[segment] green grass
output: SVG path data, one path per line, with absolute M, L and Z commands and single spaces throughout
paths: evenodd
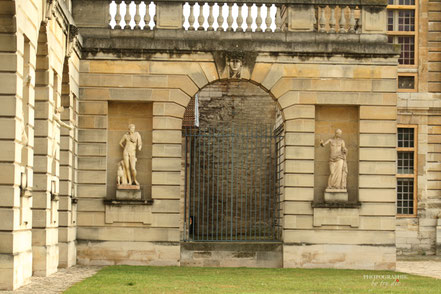
M 67 294 L 84 294 L 103 293 L 107 294 L 118 293 L 216 293 L 376 293 L 421 293 L 425 294 L 434 293 L 441 293 L 441 280 L 388 271 L 343 270 L 323 269 L 267 269 L 245 268 L 208 268 L 174 267 L 116 266 L 110 266 L 102 269 L 95 275 L 75 285 L 66 291 Z M 364 275 L 403 275 L 399 282 L 389 277 L 374 279 Z

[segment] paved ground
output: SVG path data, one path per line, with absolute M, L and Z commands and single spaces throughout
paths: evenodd
M 31 283 L 14 291 L 0 291 L 1 294 L 16 294 L 20 293 L 33 294 L 50 294 L 61 293 L 67 289 L 74 284 L 83 280 L 95 274 L 101 267 L 87 266 L 75 266 L 68 269 L 59 269 L 58 272 L 48 277 L 31 277 Z
M 416 256 L 404 257 L 398 257 L 397 263 L 396 270 L 400 272 L 431 277 L 441 279 L 441 256 L 425 256 L 427 257 L 420 256 Z
M 69 269 L 61 269 L 56 273 L 46 278 L 36 277 L 31 277 L 31 283 L 15 291 L 9 291 L 1 292 L 1 294 L 16 294 L 20 293 L 33 294 L 50 294 L 61 293 L 74 284 L 80 281 L 95 274 L 101 267 L 85 266 L 75 266 Z M 397 262 L 397 271 L 406 273 L 432 277 L 441 279 L 441 258 L 435 257 L 418 257 L 400 258 Z

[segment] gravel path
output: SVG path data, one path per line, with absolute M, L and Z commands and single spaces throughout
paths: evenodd
M 95 274 L 102 267 L 98 266 L 75 266 L 68 269 L 61 269 L 56 273 L 48 277 L 31 277 L 31 283 L 14 291 L 8 291 L 0 292 L 2 294 L 16 294 L 20 293 L 33 294 L 50 294 L 61 293 L 74 284 L 79 282 Z M 441 279 L 441 259 L 435 258 L 436 259 L 412 260 L 401 260 L 397 261 L 396 271 L 401 272 L 425 276 Z
M 55 273 L 48 277 L 31 277 L 31 282 L 25 286 L 22 287 L 14 291 L 0 291 L 1 294 L 16 294 L 20 293 L 33 294 L 50 294 L 61 293 L 67 289 L 74 284 L 83 280 L 95 274 L 98 270 L 103 268 L 98 266 L 74 266 L 68 269 L 60 269 Z

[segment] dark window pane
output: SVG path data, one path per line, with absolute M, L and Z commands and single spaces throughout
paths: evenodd
M 414 179 L 410 178 L 398 178 L 397 181 L 397 213 L 400 214 L 413 214 L 414 212 L 413 208 L 414 202 Z
M 401 89 L 415 89 L 415 77 L 413 76 L 399 76 L 398 79 L 398 88 Z
M 402 10 L 398 11 L 398 31 L 415 31 L 415 11 L 413 10 Z
M 400 5 L 415 5 L 415 0 L 399 0 L 398 3 Z M 389 0 L 389 4 L 392 4 L 394 2 L 393 0 Z M 390 3 L 391 1 L 392 3 Z
M 414 129 L 412 128 L 398 128 L 397 135 L 398 133 L 398 147 L 407 148 L 413 148 L 414 146 Z
M 414 172 L 414 152 L 400 152 L 402 151 L 398 152 L 397 173 L 400 174 L 413 174 Z

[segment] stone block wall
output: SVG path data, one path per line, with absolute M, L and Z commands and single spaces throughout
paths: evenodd
M 418 161 L 417 194 L 417 210 L 414 217 L 397 217 L 396 239 L 397 249 L 397 254 L 402 255 L 432 255 L 436 254 L 436 230 L 437 218 L 441 210 L 439 191 L 439 184 L 441 180 L 440 173 L 441 169 L 439 164 L 440 152 L 439 147 L 441 135 L 440 129 L 441 123 L 439 112 L 440 106 L 439 94 L 417 93 L 400 93 L 398 103 L 398 123 L 405 125 L 417 125 L 418 134 L 417 143 L 418 152 L 417 157 Z
M 396 135 L 396 68 L 393 61 L 368 60 L 353 62 L 336 57 L 327 62 L 313 59 L 301 64 L 279 65 L 272 65 L 258 81 L 271 90 L 283 109 L 286 129 L 286 144 L 284 214 L 284 267 L 344 267 L 379 269 L 393 269 L 395 265 L 395 179 L 396 158 L 394 139 Z M 356 221 L 342 224 L 323 220 L 314 217 L 323 210 L 314 207 L 314 170 L 315 149 L 319 142 L 315 140 L 316 107 L 323 106 L 350 106 L 359 108 L 359 137 L 358 196 L 361 206 L 352 208 L 330 209 L 332 214 L 343 219 L 350 217 Z M 259 66 L 260 76 L 263 71 Z
M 285 144 L 283 160 L 285 188 L 281 197 L 284 261 L 284 267 L 327 267 L 381 269 L 393 269 L 395 265 L 395 179 L 396 157 L 395 145 L 396 127 L 396 71 L 395 60 L 368 58 L 362 60 L 338 57 L 328 59 L 314 58 L 300 61 L 295 56 L 278 64 L 262 56 L 253 68 L 242 71 L 242 78 L 253 82 L 268 90 L 280 106 L 285 126 Z M 149 102 L 153 104 L 151 196 L 153 200 L 149 219 L 105 223 L 110 211 L 103 200 L 109 197 L 106 189 L 107 169 L 102 169 L 91 177 L 84 171 L 80 170 L 79 203 L 78 254 L 80 263 L 95 264 L 134 263 L 151 264 L 178 264 L 183 217 L 182 208 L 183 177 L 181 167 L 182 142 L 181 125 L 185 109 L 192 97 L 207 84 L 220 78 L 211 55 L 188 55 L 184 57 L 158 56 L 149 61 L 135 60 L 119 60 L 109 53 L 103 60 L 86 59 L 81 62 L 80 106 L 96 105 L 105 112 L 99 115 L 90 114 L 88 119 L 94 120 L 101 116 L 104 121 L 109 117 L 106 109 L 111 101 Z M 316 137 L 316 109 L 331 107 L 350 107 L 357 123 L 351 126 L 355 144 L 359 145 L 359 164 L 357 170 L 358 188 L 353 188 L 361 205 L 339 208 L 320 208 L 314 206 L 315 149 L 318 144 Z M 107 124 L 80 127 L 79 157 L 109 160 L 108 147 L 106 141 Z M 143 244 L 151 251 L 143 251 L 143 259 L 133 253 L 132 243 Z M 169 248 L 167 257 L 159 260 L 160 245 Z M 332 222 L 333 216 L 342 222 Z
M 0 217 L 4 226 L 1 230 L 0 255 L 0 289 L 15 289 L 28 282 L 31 275 L 47 275 L 57 270 L 59 260 L 58 245 L 58 201 L 51 201 L 48 191 L 53 187 L 52 191 L 60 192 L 59 180 L 60 172 L 60 131 L 52 119 L 55 107 L 61 105 L 61 96 L 79 89 L 73 82 L 68 90 L 62 88 L 62 78 L 64 74 L 64 68 L 78 67 L 79 62 L 78 53 L 71 45 L 70 56 L 75 56 L 68 62 L 64 61 L 69 51 L 67 47 L 73 43 L 67 40 L 69 21 L 66 17 L 68 13 L 65 6 L 57 4 L 57 9 L 46 10 L 46 1 L 0 1 L 1 32 L 0 37 L 0 69 L 2 76 L 1 92 L 3 105 L 1 112 L 2 128 L 2 144 L 1 169 L 3 173 L 1 187 L 2 191 Z M 74 253 L 71 249 L 70 260 L 75 260 Z M 74 137 L 73 132 L 63 134 Z M 64 146 L 64 151 L 72 148 Z

